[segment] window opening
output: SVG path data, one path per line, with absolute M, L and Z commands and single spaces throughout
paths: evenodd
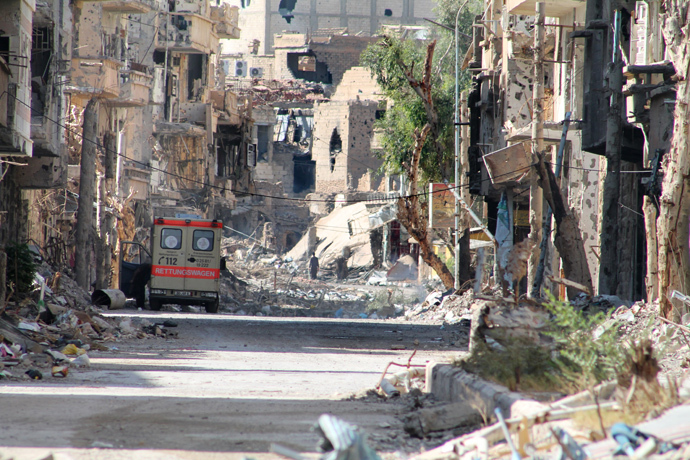
M 285 19 L 288 24 L 290 24 L 293 17 L 292 11 L 294 10 L 297 0 L 281 0 L 279 6 L 279 12 L 284 19 Z
M 32 116 L 39 116 L 44 114 L 47 103 L 48 81 L 50 79 L 49 70 L 53 54 L 52 28 L 42 27 L 44 28 L 33 28 L 32 37 L 31 68 Z
M 330 143 L 330 171 L 333 172 L 335 167 L 335 161 L 338 154 L 342 152 L 342 141 L 337 129 L 338 128 L 334 128 L 331 138 Z
M 268 151 L 270 132 L 269 133 L 270 126 L 264 125 L 258 125 L 257 128 L 258 157 L 258 161 L 264 162 L 268 161 Z

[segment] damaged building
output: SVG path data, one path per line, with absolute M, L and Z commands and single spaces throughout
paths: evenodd
M 463 63 L 473 74 L 471 90 L 463 96 L 462 114 L 470 126 L 463 127 L 462 148 L 468 167 L 470 191 L 483 199 L 490 229 L 495 230 L 499 201 L 508 198 L 512 241 L 517 242 L 531 235 L 539 241 L 542 237 L 528 221 L 548 215 L 539 190 L 527 176 L 507 182 L 491 174 L 492 153 L 500 156 L 506 147 L 524 143 L 528 156 L 540 146 L 548 163 L 560 173 L 561 187 L 569 208 L 578 221 L 594 286 L 599 292 L 633 300 L 645 298 L 646 248 L 643 208 L 645 197 L 657 194 L 659 162 L 670 143 L 675 92 L 668 78 L 676 72 L 664 60 L 659 1 L 585 2 L 579 1 L 543 2 L 543 16 L 538 16 L 537 2 L 530 0 L 509 0 L 502 2 L 486 2 L 484 15 L 476 18 L 473 30 L 474 39 Z M 548 272 L 556 276 L 562 275 L 562 262 L 551 243 L 546 264 Z M 610 62 L 619 65 L 620 80 L 617 84 Z M 610 283 L 606 270 L 618 272 L 616 283 Z M 535 61 L 536 52 L 544 53 L 541 62 Z M 618 187 L 605 187 L 606 181 L 614 181 Z M 535 74 L 544 79 L 535 86 Z M 510 164 L 517 164 L 514 155 Z
M 241 39 L 223 52 L 262 55 L 271 55 L 274 50 L 274 34 L 279 34 L 286 30 L 306 34 L 322 29 L 347 28 L 352 35 L 374 36 L 383 25 L 422 25 L 425 18 L 435 18 L 434 9 L 435 2 L 418 0 L 367 0 L 355 1 L 325 0 L 317 2 L 306 0 L 272 0 L 268 1 L 246 0 L 233 0 L 233 4 L 240 8 L 240 28 L 244 30 Z
M 38 243 L 46 246 L 56 238 L 64 227 L 67 194 L 64 189 L 67 179 L 68 155 L 64 132 L 68 102 L 64 89 L 68 82 L 72 47 L 72 10 L 63 2 L 48 0 L 35 2 L 18 0 L 0 3 L 0 110 L 0 247 L 15 242 L 24 242 L 30 237 Z M 57 256 L 64 252 L 60 247 L 52 246 L 52 253 Z M 56 210 L 53 199 L 64 206 Z
M 226 89 L 219 66 L 220 39 L 239 39 L 238 9 L 228 4 L 177 0 L 37 1 L 14 0 L 0 4 L 0 87 L 3 93 L 0 127 L 2 226 L 2 243 L 32 241 L 47 259 L 66 270 L 73 268 L 74 231 L 80 190 L 80 163 L 84 146 L 95 147 L 94 199 L 96 203 L 93 222 L 99 240 L 106 241 L 115 256 L 118 250 L 118 239 L 143 239 L 153 216 L 186 213 L 229 220 L 238 200 L 236 193 L 251 189 L 251 173 L 256 161 L 252 145 L 251 101 Z M 89 139 L 82 127 L 94 123 L 95 133 Z M 94 112 L 86 111 L 93 102 Z

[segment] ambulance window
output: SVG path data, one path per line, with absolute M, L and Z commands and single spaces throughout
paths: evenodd
M 194 230 L 193 235 L 193 250 L 202 251 L 212 251 L 214 243 L 214 232 L 209 230 Z
M 161 240 L 160 244 L 162 249 L 181 249 L 182 229 L 164 228 L 161 232 Z

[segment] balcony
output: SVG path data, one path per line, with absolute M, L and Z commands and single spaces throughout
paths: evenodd
M 224 4 L 221 6 L 215 7 L 211 7 L 211 19 L 216 22 L 216 31 L 220 39 L 240 39 L 240 29 L 238 28 L 239 18 L 239 8 L 228 4 Z
M 573 13 L 573 9 L 586 5 L 586 0 L 545 0 L 545 16 L 552 17 L 563 17 Z M 517 15 L 535 16 L 536 12 L 536 6 L 537 0 L 507 0 L 506 5 L 510 14 Z
M 97 95 L 107 98 L 115 98 L 119 96 L 120 89 L 119 70 L 122 64 L 120 62 L 108 59 L 88 58 L 82 58 L 78 57 L 72 59 L 71 82 L 73 83 L 67 87 L 66 92 L 71 93 L 83 93 L 93 95 Z
M 153 78 L 145 73 L 139 72 L 133 70 L 121 71 L 121 84 L 119 97 L 109 101 L 109 105 L 117 107 L 128 107 L 143 106 L 149 104 L 149 95 Z
M 224 125 L 239 125 L 241 122 L 241 117 L 238 105 L 238 97 L 236 93 L 229 91 L 212 90 L 209 95 L 214 111 L 218 112 L 218 123 Z
M 107 1 L 102 1 L 101 3 L 103 11 L 124 14 L 144 14 L 149 12 L 155 8 L 154 0 L 109 0 Z
M 66 186 L 67 170 L 66 166 L 60 157 L 36 157 L 30 159 L 26 165 L 17 169 L 16 181 L 21 189 L 52 189 Z
M 26 88 L 10 82 L 11 71 L 0 56 L 0 91 L 7 94 L 4 98 L 0 98 L 0 108 L 3 112 L 0 116 L 0 156 L 22 156 L 31 157 L 33 153 L 33 142 L 31 138 L 31 114 L 30 110 L 31 94 Z
M 217 52 L 219 44 L 219 37 L 215 30 L 215 22 L 208 18 L 196 14 L 188 13 L 178 13 L 168 16 L 168 24 L 162 24 L 158 31 L 156 49 L 160 51 L 166 50 L 184 53 L 194 53 L 209 54 Z

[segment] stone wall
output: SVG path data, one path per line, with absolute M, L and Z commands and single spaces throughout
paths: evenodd
M 310 42 L 309 47 L 315 53 L 317 60 L 326 64 L 332 76 L 332 81 L 333 85 L 338 85 L 341 81 L 345 72 L 349 69 L 358 65 L 360 61 L 360 56 L 370 43 L 373 43 L 378 39 L 370 37 L 363 37 L 344 35 L 334 35 L 328 38 L 322 37 L 314 37 Z
M 318 104 L 315 109 L 314 146 L 312 156 L 316 163 L 316 193 L 343 193 L 349 191 L 370 191 L 378 188 L 378 183 L 370 179 L 369 171 L 378 169 L 380 162 L 371 151 L 371 140 L 373 136 L 373 127 L 378 101 L 334 101 Z M 341 145 L 340 151 L 332 151 L 332 141 L 335 132 L 340 137 Z
M 282 182 L 283 188 L 287 193 L 291 193 L 293 189 L 294 177 L 293 149 L 285 148 L 281 144 L 271 142 L 272 146 L 268 148 L 272 151 L 270 160 L 265 162 L 258 162 L 254 170 L 253 178 L 257 181 L 264 181 L 274 183 Z
M 383 97 L 382 92 L 375 79 L 367 68 L 357 66 L 351 68 L 345 72 L 331 99 L 340 101 L 355 100 L 381 100 Z

